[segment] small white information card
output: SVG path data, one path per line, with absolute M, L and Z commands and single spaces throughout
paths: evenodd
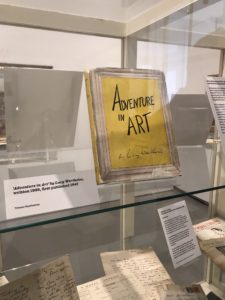
M 88 171 L 81 171 L 72 173 L 33 177 L 5 180 L 4 183 L 6 214 L 7 219 L 20 217 L 38 214 L 77 207 L 99 203 L 99 199 L 94 171 Z
M 164 207 L 159 209 L 158 210 L 159 215 L 162 225 L 171 257 L 173 262 L 174 268 L 181 266 L 189 262 L 199 256 L 201 253 L 196 236 L 194 232 L 192 224 L 188 210 L 185 201 L 181 201 Z
M 225 150 L 225 77 L 216 77 L 208 76 L 206 82 L 207 83 L 206 88 L 207 93 L 215 121 L 222 143 L 222 146 Z

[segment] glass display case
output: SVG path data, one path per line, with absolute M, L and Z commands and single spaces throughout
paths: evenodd
M 204 254 L 185 265 L 174 269 L 158 213 L 159 208 L 185 200 L 194 225 L 214 217 L 225 218 L 224 192 L 224 147 L 206 91 L 206 76 L 218 77 L 224 75 L 224 54 L 225 0 L 192 0 L 174 1 L 122 0 L 112 1 L 94 0 L 38 3 L 23 0 L 19 5 L 16 1 L 6 1 L 0 0 L 1 67 L 0 74 L 0 163 L 0 198 L 1 272 L 11 281 L 38 268 L 54 258 L 68 254 L 71 260 L 77 284 L 81 284 L 105 276 L 100 257 L 102 252 L 152 247 L 175 283 L 182 286 L 202 282 L 208 288 L 224 300 L 225 288 L 225 272 Z M 175 144 L 179 159 L 181 176 L 138 181 L 115 182 L 96 185 L 94 174 L 95 168 L 92 149 L 90 124 L 83 72 L 97 68 L 107 68 L 158 70 L 164 73 L 172 122 Z M 37 188 L 36 183 L 41 184 L 41 193 L 34 192 L 38 205 L 34 208 L 33 195 L 29 200 L 30 207 L 23 208 L 24 193 L 15 200 L 15 191 L 17 186 Z M 68 180 L 75 181 L 71 174 L 86 176 L 81 194 L 69 193 L 62 182 Z M 54 194 L 44 193 L 43 186 L 54 182 Z M 13 201 L 17 201 L 17 210 L 12 210 Z M 9 188 L 14 192 L 13 196 L 9 195 Z M 83 190 L 88 190 L 84 198 Z

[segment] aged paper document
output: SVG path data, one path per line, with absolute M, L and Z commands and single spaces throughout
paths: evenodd
M 159 300 L 158 294 L 151 294 L 147 293 L 140 283 L 132 273 L 128 273 L 123 271 L 124 272 L 111 274 L 87 283 L 81 285 L 77 287 L 79 292 L 80 300 Z
M 9 283 L 5 285 L 0 288 L 0 299 L 3 300 L 54 300 L 58 299 L 67 300 L 79 300 L 79 298 L 71 266 L 68 257 L 64 256 L 29 274 L 15 281 Z
M 172 282 L 169 275 L 152 248 L 143 250 L 141 249 L 132 250 L 120 251 L 101 253 L 101 257 L 103 265 L 104 270 L 106 274 L 111 274 L 115 272 L 129 271 L 139 280 L 145 289 L 149 288 L 153 289 L 153 286 L 162 285 L 168 284 Z
M 221 219 L 217 218 L 213 218 L 204 222 L 202 222 L 196 225 L 194 225 L 194 230 L 199 240 L 203 241 L 204 240 L 208 240 L 212 239 L 221 238 L 225 237 L 225 221 L 224 221 Z
M 8 281 L 6 277 L 5 276 L 1 276 L 0 279 L 0 286 L 2 286 L 8 283 Z

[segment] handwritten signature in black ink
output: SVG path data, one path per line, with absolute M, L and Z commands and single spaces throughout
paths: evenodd
M 120 153 L 118 157 L 118 159 L 138 159 L 143 157 L 152 155 L 163 154 L 163 150 L 160 148 L 155 148 L 149 149 L 145 147 L 145 148 L 136 149 L 138 148 L 136 147 L 134 147 L 134 149 L 129 148 L 127 152 L 124 154 Z

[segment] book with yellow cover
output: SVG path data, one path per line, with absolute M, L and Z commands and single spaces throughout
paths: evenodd
M 86 87 L 88 102 L 95 162 L 97 179 L 98 183 L 102 183 L 135 180 L 144 180 L 173 177 L 179 175 L 179 162 L 172 132 L 171 120 L 164 76 L 162 72 L 154 70 L 139 70 L 107 68 L 99 68 L 86 73 Z

